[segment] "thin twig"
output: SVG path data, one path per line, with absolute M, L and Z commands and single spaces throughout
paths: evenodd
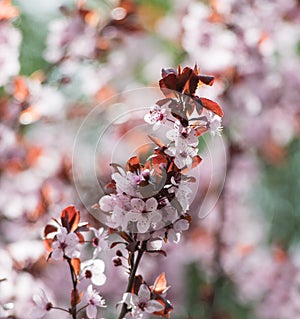
M 52 305 L 51 310 L 54 309 L 66 312 L 70 314 L 70 311 L 66 309 L 59 307 L 53 306 Z
M 137 256 L 135 261 L 133 256 L 130 270 L 130 275 L 128 281 L 126 292 L 129 293 L 131 293 L 135 277 L 139 264 L 143 255 L 146 250 L 147 241 L 143 241 L 141 245 L 141 247 L 138 251 L 138 255 Z M 118 319 L 123 319 L 127 312 L 128 311 L 126 303 L 123 303 L 121 311 L 119 316 Z
M 75 303 L 74 307 L 73 305 L 72 307 L 72 299 L 71 302 L 71 311 L 72 319 L 76 319 L 77 317 L 77 308 L 76 310 L 77 304 L 76 305 L 77 299 L 77 282 L 76 275 L 75 275 L 73 267 L 71 263 L 71 259 L 69 258 L 67 258 L 67 261 L 69 265 L 71 276 L 73 288 L 74 295 L 73 296 Z

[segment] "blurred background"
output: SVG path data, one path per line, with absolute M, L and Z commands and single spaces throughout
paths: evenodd
M 129 90 L 158 86 L 161 68 L 198 65 L 202 73 L 216 76 L 214 87 L 199 88 L 199 94 L 217 101 L 224 109 L 222 142 L 216 144 L 209 136 L 202 139 L 199 145 L 204 158 L 208 148 L 213 159 L 199 166 L 200 181 L 192 205 L 193 222 L 190 230 L 184 234 L 181 243 L 166 245 L 168 257 L 146 257 L 140 270 L 151 283 L 164 270 L 171 288 L 167 297 L 175 304 L 171 319 L 288 319 L 300 317 L 300 97 L 300 2 L 296 0 L 186 0 L 98 0 L 76 1 L 1 0 L 0 6 L 0 318 L 24 318 L 32 305 L 32 294 L 42 288 L 56 305 L 68 304 L 70 287 L 68 281 L 63 288 L 61 282 L 67 272 L 65 264 L 56 262 L 46 263 L 46 254 L 42 241 L 43 227 L 67 205 L 74 204 L 79 207 L 85 219 L 98 228 L 101 224 L 97 217 L 90 214 L 88 204 L 96 203 L 102 195 L 87 182 L 80 180 L 80 195 L 76 191 L 72 168 L 72 158 L 77 131 L 90 112 L 96 109 L 100 117 L 99 127 L 129 110 L 132 105 L 126 98 Z M 109 181 L 111 159 L 105 150 L 126 135 L 122 140 L 124 149 L 132 147 L 143 159 L 151 149 L 139 132 L 143 132 L 143 115 L 132 112 L 113 125 L 95 156 L 97 178 Z M 126 278 L 122 269 L 114 268 L 111 259 L 114 254 L 106 252 L 100 256 L 106 261 L 107 284 L 100 289 L 109 306 L 101 312 L 101 317 L 114 318 L 115 303 L 121 299 L 120 286 L 126 286 Z M 140 108 L 148 108 L 148 99 L 139 99 Z M 122 150 L 117 149 L 119 160 L 125 162 Z M 125 134 L 135 126 L 137 130 L 133 136 Z M 50 311 L 46 318 L 57 318 L 57 314 Z M 86 155 L 84 151 L 79 156 L 84 164 Z M 136 136 L 141 145 L 146 147 L 136 148 Z M 93 135 L 94 122 L 87 130 Z

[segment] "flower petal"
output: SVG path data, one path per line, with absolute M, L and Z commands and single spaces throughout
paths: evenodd
M 137 223 L 137 229 L 139 233 L 143 233 L 147 232 L 150 226 L 150 223 L 148 219 L 143 217 L 142 218 L 141 217 Z
M 148 301 L 150 298 L 150 291 L 146 284 L 142 284 L 139 289 L 138 294 L 139 298 L 143 300 L 144 301 Z
M 97 315 L 97 307 L 93 305 L 89 304 L 86 310 L 87 317 L 91 319 L 95 319 Z
M 146 312 L 150 313 L 157 312 L 158 312 L 164 309 L 164 306 L 162 304 L 155 300 L 149 300 L 146 307 L 145 308 Z
M 146 202 L 146 211 L 155 211 L 157 208 L 158 204 L 157 200 L 153 197 L 149 198 Z
M 63 259 L 63 255 L 64 255 L 62 250 L 60 249 L 57 249 L 53 250 L 53 251 L 51 255 L 51 259 L 52 258 L 55 260 L 61 260 Z
M 133 198 L 131 201 L 131 205 L 134 211 L 138 212 L 142 212 L 144 210 L 145 206 L 145 205 L 144 201 L 138 198 Z
M 102 273 L 93 273 L 92 278 L 92 280 L 91 278 L 93 284 L 97 286 L 99 286 L 103 285 L 106 281 L 106 276 Z

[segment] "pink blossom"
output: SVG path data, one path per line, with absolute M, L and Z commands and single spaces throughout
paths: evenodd
M 21 42 L 21 35 L 20 31 L 13 27 L 9 23 L 5 21 L 0 21 L 0 44 L 1 48 L 0 53 L 0 67 L 1 71 L 0 76 L 0 86 L 7 84 L 8 80 L 13 76 L 17 75 L 19 71 L 20 67 L 19 60 L 19 49 Z
M 86 311 L 87 317 L 90 319 L 95 319 L 97 316 L 97 307 L 106 307 L 105 302 L 105 300 L 101 297 L 97 291 L 93 289 L 92 285 L 89 285 L 87 289 L 87 293 L 88 305 Z
M 151 294 L 149 289 L 146 284 L 142 284 L 139 289 L 138 294 L 126 293 L 123 296 L 122 303 L 126 303 L 131 309 L 132 315 L 135 318 L 142 318 L 143 314 L 143 312 L 151 313 L 163 310 L 164 306 L 157 301 L 155 300 L 151 300 Z
M 42 290 L 41 290 L 39 295 L 35 295 L 33 296 L 34 306 L 31 310 L 30 313 L 30 318 L 42 318 L 47 312 L 51 310 L 52 306 L 52 304 L 48 299 L 44 291 Z
M 92 260 L 88 260 L 81 263 L 81 272 L 83 276 L 87 279 L 90 279 L 93 284 L 97 286 L 99 286 L 103 285 L 106 281 L 106 277 L 104 273 L 105 267 L 105 263 L 100 259 L 90 259 Z
M 52 63 L 57 63 L 65 56 L 71 59 L 93 58 L 95 56 L 96 38 L 96 29 L 84 22 L 78 15 L 73 18 L 63 18 L 52 21 L 49 28 L 49 35 L 47 39 L 47 49 L 45 55 L 46 60 Z
M 116 186 L 118 193 L 124 193 L 131 196 L 136 197 L 138 197 L 137 188 L 138 183 L 140 182 L 142 177 L 128 171 L 129 172 L 123 173 L 125 174 L 116 173 L 112 174 L 112 179 L 116 182 Z
M 102 250 L 106 250 L 108 247 L 108 240 L 107 242 L 108 236 L 108 232 L 102 227 L 97 230 L 96 228 L 92 227 L 90 227 L 90 231 L 91 230 L 94 232 L 93 245 L 95 248 L 93 254 L 93 258 L 96 258 L 98 255 Z
M 152 107 L 151 107 L 148 113 L 145 115 L 144 120 L 148 123 L 152 125 L 154 124 L 153 129 L 156 130 L 160 125 L 165 123 L 167 120 L 167 118 L 166 109 L 164 109 L 157 105 L 156 105 Z
M 79 240 L 76 234 L 74 233 L 68 233 L 66 228 L 62 227 L 60 227 L 59 231 L 56 235 L 56 239 L 52 244 L 52 249 L 53 249 L 51 257 L 56 260 L 62 260 L 65 256 L 71 258 L 78 258 L 80 254 L 78 246 L 79 242 Z
M 138 198 L 132 198 L 131 203 L 132 208 L 130 212 L 127 213 L 126 217 L 129 221 L 136 222 L 138 232 L 143 233 L 147 232 L 151 228 L 156 228 L 157 223 L 161 221 L 162 217 L 157 209 L 158 203 L 156 199 L 152 197 L 152 198 L 147 199 L 145 203 L 143 200 Z
M 177 167 L 181 169 L 186 166 L 189 167 L 192 165 L 192 158 L 197 155 L 198 151 L 196 147 L 198 144 L 198 138 L 194 130 L 177 127 L 174 129 L 167 132 L 167 136 L 172 142 L 168 145 L 168 149 L 164 151 L 168 155 L 175 157 L 175 163 Z

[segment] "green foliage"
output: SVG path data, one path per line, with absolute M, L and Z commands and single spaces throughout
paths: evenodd
M 207 319 L 212 317 L 212 306 L 215 314 L 216 313 L 220 314 L 222 318 L 241 319 L 239 318 L 248 319 L 254 319 L 256 318 L 247 306 L 243 305 L 239 300 L 233 285 L 227 278 L 217 279 L 218 283 L 215 284 L 204 274 L 196 263 L 191 263 L 186 270 L 186 276 L 185 297 L 186 295 L 185 307 L 187 310 L 187 317 L 195 319 Z M 212 296 L 214 290 L 214 300 L 212 303 Z
M 300 38 L 299 41 L 297 43 L 296 51 L 300 58 Z
M 300 174 L 300 140 L 294 140 L 290 145 L 287 151 L 288 157 L 285 162 L 277 166 L 264 163 L 264 168 L 261 179 L 258 184 L 255 193 L 257 200 L 257 204 L 271 223 L 270 236 L 270 242 L 278 242 L 287 246 L 289 246 L 291 243 L 300 239 L 299 226 L 300 228 L 300 182 L 299 178 Z
M 157 8 L 157 9 L 162 10 L 165 12 L 169 12 L 172 8 L 172 1 L 170 0 L 135 0 L 136 3 L 140 5 L 140 4 L 145 5 L 143 4 L 150 5 Z
M 31 15 L 22 14 L 20 18 L 20 23 L 19 27 L 22 33 L 23 38 L 20 52 L 21 74 L 26 75 L 30 75 L 35 71 L 41 69 L 45 69 L 48 65 L 46 61 L 44 60 L 43 55 L 45 48 L 45 40 L 47 32 L 47 25 L 38 20 L 35 16 Z

